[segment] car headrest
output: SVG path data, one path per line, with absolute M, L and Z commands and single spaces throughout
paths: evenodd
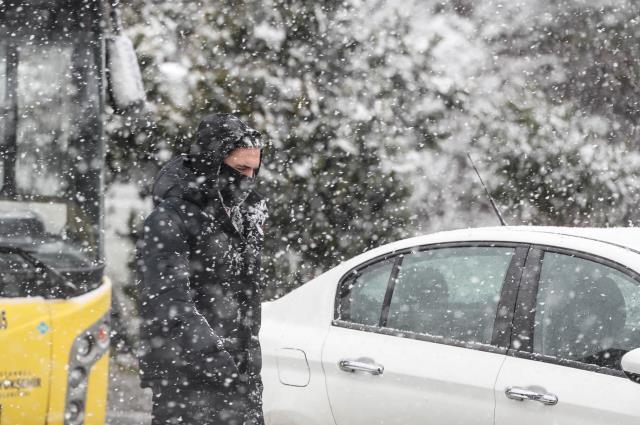
M 413 267 L 402 270 L 401 280 L 407 295 L 407 301 L 426 303 L 443 303 L 448 301 L 448 286 L 444 275 L 436 269 L 430 267 L 425 269 Z
M 598 278 L 600 279 L 586 281 L 578 285 L 575 289 L 574 309 L 579 326 L 586 327 L 590 326 L 590 321 L 596 318 L 601 324 L 603 333 L 609 336 L 612 336 L 623 328 L 626 321 L 626 305 L 624 297 L 617 284 L 611 278 L 605 277 Z

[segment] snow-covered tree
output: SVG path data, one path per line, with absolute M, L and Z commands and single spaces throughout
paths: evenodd
M 638 202 L 637 179 L 640 163 L 635 136 L 639 111 L 635 78 L 638 73 L 637 56 L 638 29 L 632 24 L 637 17 L 637 6 L 623 2 L 613 7 L 594 1 L 538 4 L 539 13 L 492 29 L 486 39 L 496 55 L 493 75 L 499 77 L 498 89 L 491 100 L 494 109 L 480 117 L 476 139 L 480 156 L 485 158 L 496 183 L 495 196 L 508 207 L 513 223 L 568 225 L 631 225 L 639 219 L 635 206 Z

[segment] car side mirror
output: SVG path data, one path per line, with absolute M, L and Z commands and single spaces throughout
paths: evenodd
M 114 108 L 118 111 L 124 111 L 133 106 L 139 106 L 143 105 L 146 99 L 141 73 L 134 48 L 130 39 L 123 35 L 112 35 L 106 38 L 108 82 L 109 92 Z
M 636 383 L 640 383 L 640 348 L 637 348 L 628 352 L 622 357 L 621 362 L 622 368 L 627 377 Z

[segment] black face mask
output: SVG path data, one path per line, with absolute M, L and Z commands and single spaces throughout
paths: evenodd
M 220 167 L 218 178 L 218 189 L 224 203 L 227 207 L 233 207 L 242 204 L 247 198 L 255 186 L 255 178 L 246 176 L 224 163 Z

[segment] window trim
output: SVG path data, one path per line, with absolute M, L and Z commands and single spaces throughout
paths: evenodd
M 600 366 L 594 364 L 584 363 L 574 360 L 558 358 L 546 355 L 521 351 L 510 348 L 507 352 L 507 355 L 512 357 L 546 363 L 583 370 L 626 379 L 629 379 L 623 371 Z
M 531 261 L 527 260 L 523 278 L 518 291 L 516 315 L 513 324 L 513 336 L 507 352 L 509 356 L 563 366 L 628 379 L 623 371 L 569 359 L 565 359 L 533 352 L 533 343 L 536 306 L 542 268 L 545 252 L 565 255 L 593 262 L 620 272 L 637 282 L 640 288 L 640 274 L 629 267 L 608 258 L 579 250 L 541 244 L 533 244 L 531 248 Z M 525 335 L 525 339 L 520 339 L 517 335 Z
M 524 269 L 517 293 L 514 315 L 512 323 L 512 331 L 508 346 L 510 350 L 516 347 L 522 351 L 532 353 L 533 330 L 536 300 L 543 252 L 537 245 L 531 247 L 524 265 Z M 534 318 L 531 321 L 528 316 L 532 310 Z M 525 350 L 521 350 L 524 346 Z
M 383 328 L 378 326 L 364 325 L 337 319 L 332 320 L 332 326 L 361 331 L 402 338 L 411 339 L 440 344 L 486 352 L 501 354 L 506 354 L 508 350 L 506 347 L 502 347 L 489 344 L 476 343 L 472 342 L 467 342 L 445 337 L 395 329 L 387 328 Z
M 396 258 L 391 272 L 381 310 L 379 321 L 379 328 L 387 328 L 388 316 L 391 302 L 393 294 L 401 266 L 405 256 L 405 254 L 399 254 Z
M 509 348 L 513 326 L 512 326 L 519 286 L 525 267 L 525 261 L 530 250 L 530 244 L 515 242 L 493 241 L 458 241 L 423 245 L 401 249 L 383 254 L 358 265 L 343 274 L 338 283 L 334 303 L 334 317 L 332 321 L 332 326 L 405 338 L 495 353 L 506 354 Z M 456 340 L 452 338 L 389 328 L 383 326 L 383 319 L 388 319 L 384 315 L 388 313 L 395 283 L 402 261 L 406 255 L 437 249 L 456 248 L 476 248 L 476 247 L 499 248 L 514 248 L 514 255 L 506 270 L 501 289 L 490 344 L 486 344 Z M 380 314 L 379 326 L 364 325 L 340 319 L 341 300 L 348 282 L 359 275 L 362 270 L 378 262 L 389 260 L 396 257 L 389 279 Z M 503 309 L 507 312 L 503 317 L 500 313 Z
M 526 262 L 529 257 L 531 250 L 530 245 L 523 245 L 515 248 L 516 252 L 508 269 L 504 281 L 496 311 L 496 317 L 494 321 L 494 326 L 491 343 L 509 349 L 514 327 L 514 317 L 516 317 L 517 299 L 520 287 L 524 274 Z M 502 310 L 505 314 L 501 315 Z

